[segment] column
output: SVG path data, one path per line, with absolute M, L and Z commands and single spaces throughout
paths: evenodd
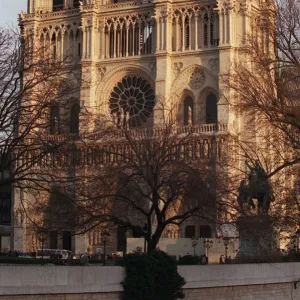
M 73 57 L 79 56 L 77 55 L 78 53 L 76 47 L 76 33 L 74 33 L 73 36 Z
M 198 50 L 198 15 L 199 17 L 198 12 L 196 12 L 194 16 L 195 18 L 195 50 Z
M 135 24 L 133 24 L 132 29 L 133 34 L 132 35 L 133 39 L 132 37 L 132 54 L 134 57 L 135 53 Z
M 191 24 L 192 26 L 191 21 L 192 15 L 188 15 L 189 21 L 189 50 L 193 49 L 190 47 L 192 47 L 191 43 L 192 45 L 192 28 Z
M 207 39 L 208 39 L 207 43 L 207 47 L 210 48 L 211 48 L 211 13 L 208 13 L 207 33 Z
M 113 57 L 116 58 L 116 43 L 117 39 L 116 35 L 117 31 L 117 25 L 115 22 L 113 25 L 113 31 L 114 29 L 113 36 Z
M 105 55 L 105 51 L 106 53 L 105 49 L 106 45 L 105 47 L 105 27 L 104 25 L 101 29 L 101 44 L 102 42 L 101 49 L 101 57 L 102 59 L 106 58 Z
M 157 42 L 156 47 L 156 51 L 159 52 L 160 50 L 160 28 L 161 26 L 160 21 L 160 17 L 157 17 L 157 29 L 156 27 L 157 31 L 156 29 L 157 34 L 157 38 L 156 40 Z
M 141 28 L 142 22 L 140 22 L 142 21 L 138 22 L 138 43 L 137 41 L 138 45 L 138 54 L 140 57 L 141 53 Z M 143 49 L 144 53 L 145 51 L 145 46 Z M 142 39 L 142 40 L 144 44 L 144 39 Z
M 61 32 L 61 46 L 60 59 L 63 60 L 64 60 L 64 36 L 65 32 L 63 32 L 65 31 Z
M 44 58 L 47 54 L 46 50 L 47 48 L 46 47 L 46 43 L 47 41 L 46 40 L 47 34 L 44 34 L 43 37 L 43 47 L 42 51 Z
M 165 49 L 169 52 L 172 52 L 172 17 L 173 16 L 169 15 L 167 17 L 167 28 L 166 37 L 167 43 L 166 41 L 167 45 L 167 49 Z
M 58 57 L 58 35 L 59 34 L 55 33 L 55 47 L 54 51 L 55 49 L 54 53 L 55 51 L 54 55 L 56 61 L 58 59 L 57 55 Z M 32 39 L 30 39 L 31 43 L 31 47 L 33 44 Z M 32 49 L 31 50 L 32 52 Z
M 179 20 L 179 16 L 176 16 L 176 47 L 175 45 L 176 52 L 180 51 L 180 35 Z
M 185 40 L 186 36 L 184 35 L 186 35 L 185 28 L 185 15 L 182 15 L 182 52 L 186 51 L 185 50 Z
M 199 31 L 200 41 L 199 41 L 200 43 L 200 49 L 203 49 L 204 47 L 204 19 L 203 14 L 200 13 L 199 16 L 199 29 L 200 33 Z
M 223 44 L 223 14 L 221 10 L 219 13 L 219 43 L 222 44 Z
M 153 19 L 150 23 L 152 35 L 151 47 L 150 52 L 151 50 L 151 54 L 156 52 L 156 34 L 157 36 L 156 27 L 156 23 Z
M 165 21 L 166 21 L 164 17 L 162 18 L 161 29 L 161 50 L 164 51 L 165 49 Z
M 129 24 L 126 23 L 125 25 L 126 27 L 126 57 L 128 57 L 128 52 L 129 38 Z
M 87 44 L 86 57 L 86 58 L 90 58 L 90 29 L 92 28 L 88 27 L 87 30 L 86 35 L 87 33 L 87 42 L 86 40 Z
M 82 52 L 83 58 L 86 58 L 86 28 L 84 28 L 83 33 L 83 48 L 82 46 L 83 50 L 83 54 Z
M 123 49 L 123 42 L 124 44 L 123 37 L 123 24 L 120 24 L 120 30 L 119 45 L 119 57 L 122 57 Z

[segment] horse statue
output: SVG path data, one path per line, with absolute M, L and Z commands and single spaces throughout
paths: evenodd
M 250 171 L 247 179 L 242 180 L 238 190 L 239 194 L 237 200 L 241 209 L 245 211 L 250 211 L 257 208 L 257 210 L 259 215 L 267 215 L 269 210 L 270 205 L 275 199 L 273 190 L 268 178 L 267 174 L 264 169 L 258 161 L 251 164 L 247 162 L 246 163 Z M 254 200 L 255 198 L 257 201 L 257 207 L 256 206 Z

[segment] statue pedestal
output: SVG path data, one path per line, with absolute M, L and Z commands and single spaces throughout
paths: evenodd
M 260 216 L 247 216 L 239 217 L 236 223 L 239 232 L 240 240 L 239 250 L 236 257 L 237 260 L 268 260 L 275 260 L 279 258 L 281 254 L 279 248 L 279 244 L 276 236 L 275 231 L 274 219 L 267 215 L 262 215 Z

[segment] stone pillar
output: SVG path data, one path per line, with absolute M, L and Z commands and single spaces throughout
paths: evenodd
M 198 50 L 198 17 L 199 15 L 197 11 L 195 14 L 195 50 Z

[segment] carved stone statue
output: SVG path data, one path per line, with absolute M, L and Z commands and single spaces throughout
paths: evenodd
M 253 163 L 245 162 L 250 171 L 247 179 L 242 180 L 238 189 L 239 193 L 237 200 L 241 209 L 244 211 L 248 211 L 258 208 L 258 214 L 268 214 L 269 207 L 271 202 L 274 201 L 274 196 L 272 187 L 269 181 L 266 173 L 264 169 L 258 161 L 256 161 Z M 254 199 L 258 200 L 257 201 L 257 205 L 255 205 Z
M 188 125 L 191 126 L 192 124 L 192 109 L 189 105 L 188 110 Z

